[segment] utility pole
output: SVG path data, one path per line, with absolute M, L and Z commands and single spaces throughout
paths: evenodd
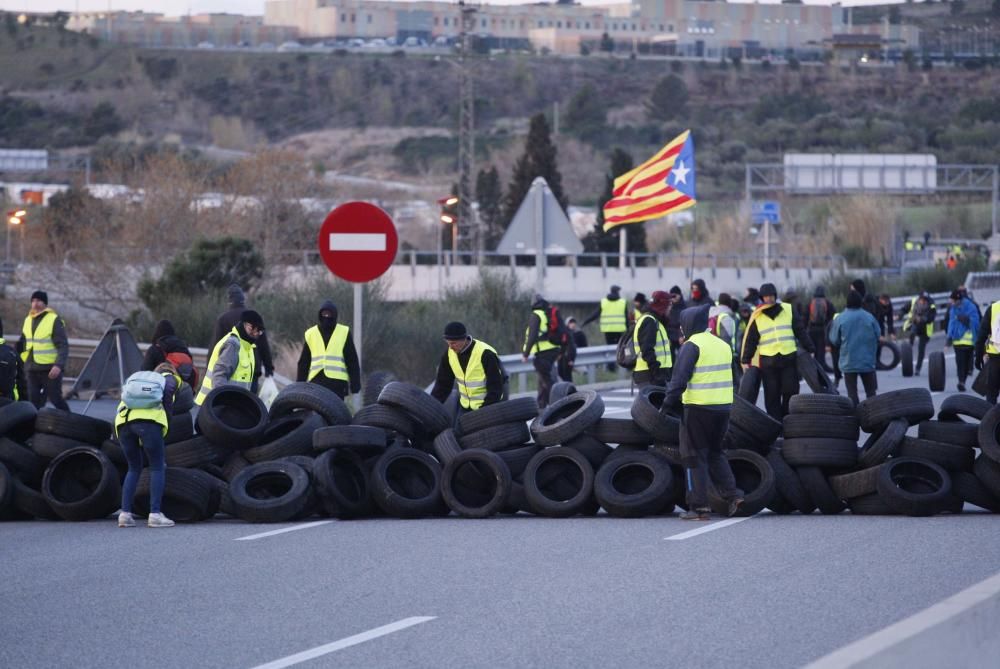
M 470 61 L 471 57 L 470 44 L 475 29 L 476 9 L 465 5 L 464 0 L 459 0 L 461 15 L 461 31 L 459 39 L 459 65 L 460 69 L 459 96 L 459 135 L 458 222 L 462 229 L 458 236 L 459 240 L 466 239 L 468 249 L 477 251 L 477 263 L 483 250 L 485 240 L 477 220 L 473 222 L 473 209 L 472 204 L 474 197 L 472 181 L 474 177 L 474 95 Z

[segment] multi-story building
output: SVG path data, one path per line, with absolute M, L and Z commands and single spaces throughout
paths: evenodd
M 83 31 L 113 42 L 151 47 L 194 47 L 200 44 L 211 44 L 216 46 L 237 45 L 257 45 L 267 42 L 277 44 L 298 38 L 298 29 L 283 25 L 266 25 L 263 17 L 228 14 L 204 14 L 175 17 L 169 17 L 156 13 L 119 11 L 114 12 L 73 13 L 67 25 L 70 30 Z

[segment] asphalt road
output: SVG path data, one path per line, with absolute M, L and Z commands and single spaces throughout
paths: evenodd
M 111 520 L 79 524 L 34 522 L 0 524 L 0 665 L 12 667 L 251 667 L 282 660 L 273 666 L 291 666 L 303 651 L 320 648 L 302 667 L 595 667 L 600 666 L 797 667 L 916 612 L 1000 571 L 1000 540 L 995 517 L 969 508 L 963 516 L 929 518 L 760 515 L 733 523 L 693 524 L 670 517 L 630 520 L 600 517 L 559 520 L 523 516 L 476 521 L 456 518 L 413 521 L 375 520 L 267 526 L 225 520 L 155 531 L 142 527 L 120 531 Z M 608 415 L 628 416 L 628 390 L 605 392 Z M 880 390 L 926 383 L 926 376 L 903 380 L 898 370 L 880 374 Z

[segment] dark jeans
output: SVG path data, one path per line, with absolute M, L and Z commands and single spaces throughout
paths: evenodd
M 686 476 L 686 500 L 690 509 L 708 508 L 708 494 L 709 478 L 713 482 L 723 499 L 728 500 L 743 496 L 743 492 L 737 488 L 732 470 L 722 450 L 722 441 L 729 424 L 729 412 L 725 410 L 711 409 L 693 405 L 684 405 L 680 435 L 680 449 Z
M 533 357 L 533 366 L 537 373 L 538 384 L 537 399 L 539 408 L 543 408 L 547 406 L 550 392 L 555 380 L 554 373 L 554 365 L 559 354 L 559 349 L 552 349 L 537 353 Z
M 835 386 L 837 385 L 842 377 L 842 374 L 839 368 L 839 347 L 835 347 L 831 346 L 831 356 L 833 364 L 833 369 Z
M 605 340 L 606 345 L 616 345 L 620 339 L 623 333 L 617 333 L 606 332 L 604 333 Z M 616 364 L 612 362 L 607 365 L 607 370 L 613 372 L 616 368 Z
M 826 360 L 826 350 L 827 340 L 825 328 L 810 327 L 808 331 L 809 336 L 814 346 L 814 357 L 821 367 L 827 373 L 832 373 L 833 369 L 829 365 Z
M 128 472 L 125 477 L 122 490 L 122 511 L 132 512 L 132 505 L 143 464 L 143 448 L 149 462 L 150 476 L 150 513 L 159 513 L 165 485 L 165 450 L 162 426 L 152 421 L 139 420 L 123 424 L 118 431 L 118 437 L 128 465 Z
M 964 385 L 966 379 L 972 371 L 973 367 L 974 346 L 953 345 L 955 355 L 958 383 Z
M 915 365 L 915 369 L 917 373 L 921 370 L 925 355 L 926 346 L 929 339 L 925 334 L 923 335 L 911 333 L 909 340 L 912 349 L 914 339 L 918 339 L 918 348 L 916 364 Z
M 859 399 L 857 387 L 858 378 L 860 377 L 866 394 L 866 398 L 870 398 L 876 396 L 877 384 L 876 371 L 862 373 L 844 372 L 844 377 L 847 394 L 855 406 L 859 404 Z
M 44 407 L 47 401 L 51 402 L 56 408 L 66 411 L 70 410 L 62 394 L 63 372 L 55 379 L 49 379 L 47 370 L 45 371 L 30 371 L 26 372 L 29 400 L 38 408 Z
M 573 359 L 566 357 L 568 356 L 564 353 L 559 357 L 557 366 L 558 376 L 562 381 L 573 382 Z
M 636 387 L 640 389 L 652 385 L 666 387 L 670 381 L 672 368 L 660 368 L 654 371 L 647 370 L 638 372 L 633 372 L 633 382 Z
M 788 412 L 788 406 L 791 397 L 798 393 L 799 385 L 798 374 L 794 354 L 785 359 L 763 362 L 760 369 L 766 411 L 771 417 L 780 422 Z

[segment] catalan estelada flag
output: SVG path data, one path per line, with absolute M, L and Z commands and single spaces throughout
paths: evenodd
M 606 232 L 616 226 L 658 218 L 670 213 L 690 208 L 696 204 L 695 183 L 694 148 L 689 129 L 672 140 L 654 156 L 639 166 L 615 179 L 612 198 L 603 207 L 605 222 L 603 228 Z

